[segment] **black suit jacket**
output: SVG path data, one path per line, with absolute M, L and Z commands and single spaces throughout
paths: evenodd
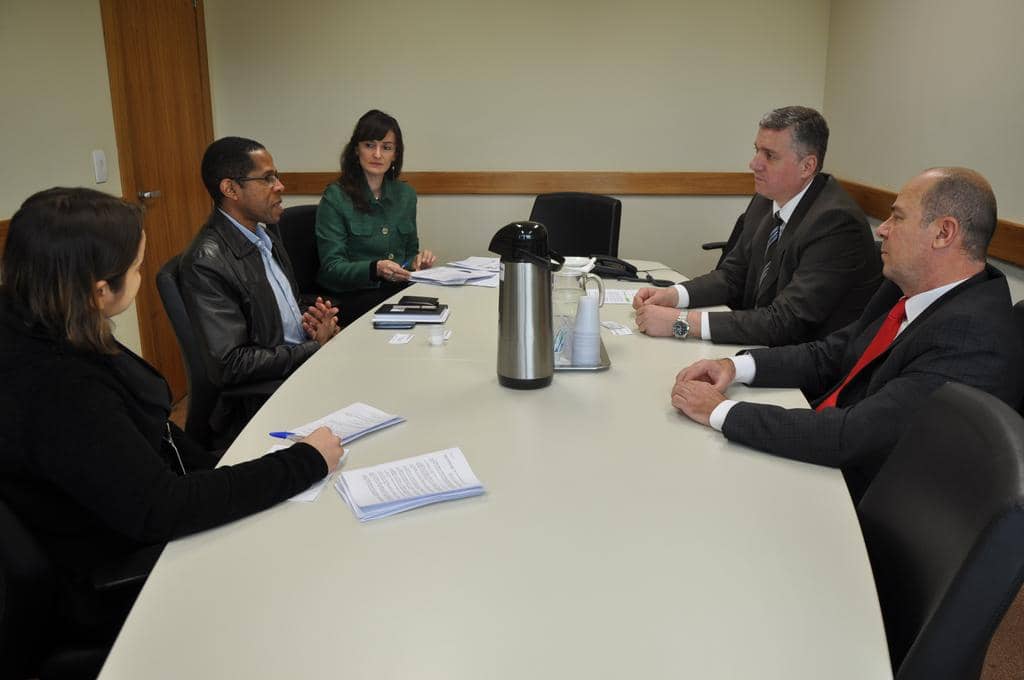
M 903 431 L 911 415 L 934 389 L 951 380 L 990 392 L 1016 409 L 1024 393 L 1024 343 L 1014 323 L 1008 286 L 1002 273 L 991 266 L 941 297 L 904 329 L 888 350 L 863 369 L 841 392 L 836 407 L 820 412 L 744 402 L 735 405 L 726 418 L 722 431 L 728 438 L 783 457 L 842 468 L 855 498 L 860 496 Z M 902 294 L 894 283 L 884 282 L 859 320 L 822 340 L 799 345 L 751 351 L 756 364 L 755 386 L 798 387 L 819 401 L 844 378 L 875 335 L 884 318 Z
M 775 263 L 759 295 L 758 282 L 765 261 L 765 250 L 774 219 L 772 201 L 758 194 L 752 199 L 743 217 L 743 231 L 737 244 L 716 270 L 684 283 L 690 298 L 690 308 L 726 304 L 736 311 L 709 313 L 709 322 L 712 340 L 717 343 L 753 343 L 774 346 L 796 343 L 820 338 L 857 319 L 881 281 L 881 262 L 867 221 L 859 207 L 836 180 L 827 174 L 819 174 L 813 181 L 786 225 L 775 252 Z

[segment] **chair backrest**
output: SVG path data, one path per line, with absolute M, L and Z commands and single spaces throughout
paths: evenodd
M 529 219 L 544 225 L 547 229 L 550 248 L 559 254 L 573 256 L 609 255 L 617 257 L 621 215 L 621 201 L 607 196 L 585 193 L 564 192 L 537 195 Z
M 48 560 L 35 539 L 4 501 L 0 499 L 0 677 L 24 677 L 35 673 L 46 650 L 45 645 L 56 642 L 46 631 L 48 617 L 52 614 L 56 595 L 55 579 Z
M 950 382 L 937 390 L 919 410 L 859 503 L 858 513 L 874 572 L 896 680 L 932 680 L 977 678 L 992 634 L 1024 581 L 1024 419 L 1001 400 L 971 387 Z
M 156 277 L 157 287 L 166 312 L 173 328 L 185 363 L 188 385 L 189 400 L 185 431 L 194 439 L 207 448 L 212 448 L 213 433 L 209 421 L 219 395 L 219 389 L 210 381 L 196 336 L 181 295 L 179 273 L 180 255 L 172 258 L 162 266 Z
M 300 205 L 286 208 L 283 213 L 277 226 L 278 233 L 281 237 L 294 271 L 299 292 L 301 297 L 315 297 L 320 288 L 317 282 L 317 276 L 320 264 L 315 233 L 317 205 Z

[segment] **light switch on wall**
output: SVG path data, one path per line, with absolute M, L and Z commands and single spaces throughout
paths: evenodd
M 107 161 L 103 150 L 98 149 L 92 151 L 92 159 L 93 163 L 95 180 L 97 184 L 105 183 L 108 179 Z

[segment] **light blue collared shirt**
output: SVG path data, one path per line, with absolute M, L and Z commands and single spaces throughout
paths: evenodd
M 302 327 L 302 317 L 297 303 L 293 296 L 289 280 L 272 255 L 273 243 L 263 224 L 258 222 L 255 233 L 242 225 L 225 211 L 221 210 L 222 214 L 255 246 L 260 253 L 264 264 L 266 276 L 275 296 L 282 322 L 284 341 L 289 344 L 300 344 L 308 339 Z

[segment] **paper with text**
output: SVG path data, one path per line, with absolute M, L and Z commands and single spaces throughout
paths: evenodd
M 460 449 L 456 447 L 379 465 L 343 472 L 337 478 L 334 486 L 361 522 L 395 514 L 424 505 L 482 494 L 485 490 L 473 472 Z
M 350 442 L 372 432 L 403 422 L 406 418 L 390 414 L 363 403 L 357 402 L 317 420 L 297 428 L 293 428 L 291 432 L 303 437 L 307 436 L 319 427 L 326 426 L 345 443 Z

